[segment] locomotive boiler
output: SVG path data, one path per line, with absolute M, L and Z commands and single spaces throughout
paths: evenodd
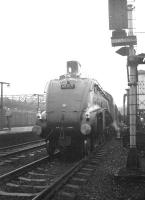
M 112 124 L 117 118 L 117 107 L 114 105 L 112 96 L 103 90 L 97 81 L 93 79 L 87 78 L 82 78 L 80 74 L 80 64 L 76 61 L 67 61 L 67 73 L 59 77 L 59 79 L 55 79 L 50 81 L 46 92 L 46 110 L 42 114 L 40 119 L 38 120 L 34 129 L 41 137 L 46 139 L 46 146 L 48 154 L 52 155 L 57 148 L 62 152 L 69 151 L 81 156 L 88 153 L 93 150 L 95 146 L 102 144 L 110 134 L 113 129 Z

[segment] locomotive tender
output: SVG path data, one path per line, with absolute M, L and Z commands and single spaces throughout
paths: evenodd
M 58 79 L 51 80 L 49 83 L 46 94 L 46 111 L 43 112 L 40 119 L 39 118 L 34 129 L 41 137 L 46 139 L 48 145 L 46 145 L 48 154 L 52 155 L 56 149 L 63 151 L 67 150 L 71 150 L 78 155 L 83 155 L 92 151 L 95 146 L 103 143 L 112 130 L 112 125 L 115 120 L 117 120 L 117 109 L 116 105 L 114 105 L 112 96 L 103 90 L 97 81 L 93 79 L 87 78 L 81 78 L 79 70 L 81 66 L 77 61 L 67 61 L 67 74 L 62 76 Z

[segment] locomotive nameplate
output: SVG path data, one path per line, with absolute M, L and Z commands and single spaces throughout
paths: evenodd
M 61 84 L 61 89 L 74 89 L 75 88 L 75 84 L 68 81 L 66 82 L 61 82 L 61 83 L 60 86 Z

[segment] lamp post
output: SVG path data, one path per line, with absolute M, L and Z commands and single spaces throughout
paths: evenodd
M 37 96 L 37 113 L 39 111 L 40 103 L 40 97 L 44 95 L 41 94 L 34 94 L 32 95 Z
M 1 88 L 1 127 L 0 128 L 3 129 L 3 85 L 11 86 L 10 85 L 10 83 L 4 82 L 0 82 Z

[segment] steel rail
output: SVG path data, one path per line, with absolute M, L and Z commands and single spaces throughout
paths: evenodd
M 53 183 L 50 185 L 36 196 L 37 197 L 35 197 L 31 200 L 36 200 L 51 199 L 54 195 L 68 180 L 83 166 L 85 161 L 86 161 L 86 158 L 78 162 L 70 169 L 61 176 Z
M 22 149 L 18 151 L 19 150 L 16 150 L 12 152 L 5 154 L 1 155 L 0 158 L 1 159 L 2 158 L 6 158 L 10 156 L 13 156 L 17 154 L 25 152 L 31 150 L 33 150 L 39 147 L 43 147 L 47 144 L 45 143 L 37 145 L 30 147 L 25 147 Z
M 38 140 L 29 142 L 23 143 L 16 145 L 9 146 L 1 148 L 0 147 L 0 151 L 3 151 L 9 149 L 7 150 L 14 148 L 21 147 L 19 146 L 27 145 L 31 144 L 45 141 L 43 138 L 42 140 Z
M 23 174 L 27 172 L 25 171 L 29 171 L 27 170 L 30 169 L 40 165 L 42 163 L 46 161 L 49 161 L 47 160 L 51 157 L 47 156 L 38 160 L 28 164 L 17 169 L 12 171 L 0 176 L 0 183 L 3 183 L 4 181 L 8 181 L 16 177 L 18 177 L 18 176 Z

